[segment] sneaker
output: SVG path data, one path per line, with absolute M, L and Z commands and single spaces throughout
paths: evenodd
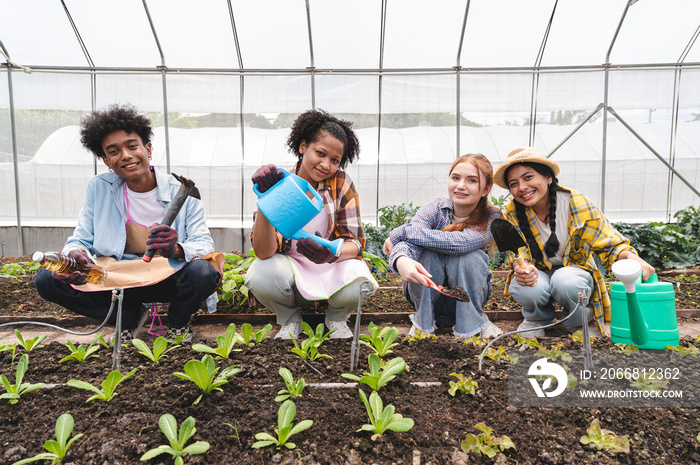
M 329 321 L 326 317 L 325 321 L 325 325 L 328 331 L 336 330 L 328 336 L 332 339 L 347 339 L 353 337 L 353 333 L 349 328 L 346 320 L 336 321 Z
M 488 323 L 490 324 L 484 329 L 480 332 L 480 337 L 483 338 L 494 338 L 502 334 L 503 334 L 503 332 L 499 327 L 492 323 Z
M 414 324 L 412 324 L 412 326 L 409 331 L 408 334 L 408 336 L 415 336 L 418 331 L 422 331 Z
M 122 329 L 121 334 L 121 344 L 123 345 L 127 344 L 131 342 L 133 338 L 133 329 Z M 116 337 L 116 333 L 111 336 L 110 336 L 107 342 L 110 344 L 113 344 Z
M 180 337 L 182 339 L 177 343 L 188 343 L 192 341 L 193 333 L 189 325 L 187 325 L 181 328 L 169 328 L 164 337 L 167 341 L 175 341 L 177 342 Z
M 517 330 L 521 336 L 528 338 L 543 337 L 545 336 L 545 329 L 539 329 L 543 326 L 553 323 L 554 319 L 544 322 L 524 319 L 522 323 L 518 326 Z
M 302 331 L 301 324 L 300 322 L 293 322 L 282 325 L 275 337 L 275 339 L 290 340 L 293 338 L 298 339 Z

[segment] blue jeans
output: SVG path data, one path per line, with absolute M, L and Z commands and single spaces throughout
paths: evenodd
M 175 274 L 161 282 L 148 286 L 125 289 L 122 304 L 122 328 L 131 330 L 137 326 L 143 303 L 158 302 L 170 302 L 168 317 L 170 327 L 181 328 L 187 325 L 192 314 L 196 312 L 203 301 L 212 294 L 218 285 L 221 275 L 211 264 L 204 260 L 192 260 Z M 52 273 L 42 268 L 35 277 L 35 286 L 40 296 L 46 300 L 56 303 L 76 313 L 101 321 L 106 317 L 111 303 L 112 291 L 81 292 L 64 282 L 54 279 Z M 109 323 L 116 324 L 116 305 Z
M 589 301 L 593 285 L 593 279 L 590 273 L 578 267 L 572 266 L 554 268 L 548 273 L 538 269 L 538 279 L 536 285 L 532 287 L 519 285 L 514 278 L 509 285 L 509 294 L 521 306 L 524 319 L 544 323 L 552 320 L 555 316 L 555 310 L 552 302 L 556 302 L 564 308 L 563 316 L 567 316 L 577 305 L 579 288 L 587 286 L 589 290 Z M 578 327 L 582 325 L 582 312 L 580 308 L 571 318 L 564 323 L 565 326 Z M 590 321 L 593 316 L 592 308 L 586 307 L 586 321 Z
M 454 306 L 455 320 L 453 331 L 456 336 L 466 338 L 471 337 L 487 327 L 490 322 L 482 308 L 491 296 L 491 273 L 488 268 L 489 260 L 485 251 L 478 250 L 459 256 L 442 255 L 424 248 L 418 260 L 432 276 L 432 280 L 437 284 L 450 288 L 460 286 L 470 295 L 470 302 L 464 302 L 444 296 L 433 289 L 414 283 L 404 283 L 404 294 L 416 311 L 411 317 L 413 324 L 422 331 L 431 333 L 435 330 L 435 312 L 448 313 L 451 306 Z

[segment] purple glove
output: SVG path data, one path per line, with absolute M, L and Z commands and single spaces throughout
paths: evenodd
M 258 190 L 262 193 L 264 193 L 284 177 L 283 173 L 277 169 L 277 167 L 273 164 L 270 164 L 263 166 L 256 171 L 251 178 L 251 181 L 258 186 Z
M 177 242 L 178 236 L 176 230 L 167 225 L 155 223 L 149 227 L 149 234 L 147 242 L 146 242 L 148 250 L 154 250 L 162 256 L 168 258 L 169 258 L 175 255 L 177 251 Z
M 297 251 L 314 263 L 318 264 L 335 262 L 338 258 L 332 253 L 330 249 L 319 244 L 311 238 L 302 238 L 297 241 Z
M 75 271 L 69 275 L 52 272 L 53 278 L 68 284 L 81 285 L 87 283 L 87 277 L 86 273 L 79 271 Z M 73 259 L 79 264 L 85 266 L 92 262 L 91 261 L 86 252 L 82 249 L 73 249 L 67 255 L 68 257 Z

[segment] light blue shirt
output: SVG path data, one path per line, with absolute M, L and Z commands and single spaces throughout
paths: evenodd
M 112 172 L 94 176 L 88 183 L 83 206 L 80 211 L 77 225 L 72 235 L 68 239 L 63 249 L 65 255 L 72 249 L 82 248 L 92 255 L 113 257 L 117 260 L 125 260 L 140 259 L 137 255 L 124 253 L 126 242 L 126 231 L 125 227 L 127 215 L 124 193 L 124 179 Z M 177 231 L 179 243 L 184 251 L 185 259 L 169 259 L 170 265 L 175 269 L 180 269 L 185 263 L 214 251 L 214 243 L 204 218 L 204 211 L 201 201 L 189 196 L 171 226 Z M 180 186 L 180 182 L 173 177 L 154 169 L 157 186 L 157 200 L 166 212 Z

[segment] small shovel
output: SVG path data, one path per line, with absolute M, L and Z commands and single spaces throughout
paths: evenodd
M 524 268 L 527 264 L 524 258 L 519 254 L 518 249 L 527 245 L 515 227 L 511 223 L 504 219 L 494 219 L 491 225 L 491 232 L 499 251 L 503 253 L 509 251 L 513 252 L 516 255 L 514 261 L 520 267 Z
M 468 302 L 470 301 L 468 293 L 463 289 L 459 287 L 453 289 L 438 285 L 433 281 L 424 273 L 419 271 L 425 278 L 429 286 L 437 291 L 442 294 L 460 301 Z

